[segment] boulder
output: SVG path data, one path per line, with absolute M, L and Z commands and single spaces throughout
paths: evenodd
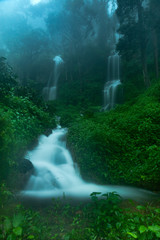
M 48 136 L 47 137 L 51 134 L 52 134 L 52 129 L 47 129 L 44 133 L 44 135 Z
M 19 165 L 19 168 L 20 172 L 24 174 L 30 172 L 32 172 L 34 168 L 32 163 L 30 163 L 32 162 L 27 159 L 23 159 L 23 161 L 22 159 Z

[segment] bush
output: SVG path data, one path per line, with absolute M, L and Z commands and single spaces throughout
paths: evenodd
M 0 158 L 1 164 L 0 173 L 1 179 L 4 179 L 9 171 L 9 169 L 17 166 L 19 161 L 22 157 L 30 144 L 41 134 L 48 128 L 54 128 L 55 124 L 54 117 L 52 117 L 47 113 L 43 110 L 35 105 L 26 97 L 19 97 L 10 95 L 6 95 L 3 100 L 3 103 L 0 104 L 0 150 L 1 160 Z
M 160 150 L 159 146 L 160 140 L 160 128 L 159 124 L 160 114 L 160 105 L 159 101 L 160 97 L 160 84 L 155 85 L 157 86 L 151 88 L 134 102 L 125 104 L 116 108 L 116 109 L 109 112 L 99 113 L 92 118 L 83 117 L 69 129 L 68 141 L 71 149 L 80 167 L 82 175 L 88 180 L 95 180 L 99 182 L 117 184 L 129 184 L 152 189 L 158 189 L 160 182 L 159 174 L 160 162 Z

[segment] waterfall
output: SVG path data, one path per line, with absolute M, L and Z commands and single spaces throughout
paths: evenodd
M 118 87 L 121 83 L 120 78 L 120 58 L 118 54 L 114 54 L 116 55 L 110 56 L 108 58 L 108 74 L 107 81 L 104 87 L 104 110 L 109 110 L 114 108 L 114 106 L 118 103 L 117 99 L 117 95 Z
M 21 196 L 25 197 L 42 199 L 46 198 L 59 197 L 63 197 L 64 195 L 67 197 L 88 198 L 92 192 L 101 192 L 103 193 L 116 191 L 120 195 L 125 198 L 142 199 L 147 197 L 148 192 L 143 190 L 129 187 L 121 186 L 111 186 L 113 185 L 103 186 L 91 183 L 86 183 L 81 177 L 78 169 L 75 165 L 73 161 L 70 153 L 66 147 L 66 139 L 67 129 L 63 129 L 59 125 L 58 128 L 52 131 L 52 134 L 48 136 L 42 135 L 39 139 L 39 143 L 37 147 L 32 151 L 28 152 L 26 156 L 32 163 L 34 167 L 34 171 L 30 178 L 24 191 L 21 192 Z
M 43 91 L 43 95 L 45 99 L 45 100 L 52 101 L 50 100 L 54 100 L 56 99 L 57 89 L 57 85 L 60 74 L 60 70 L 62 63 L 63 65 L 63 60 L 60 56 L 56 56 L 53 58 L 54 64 L 54 69 L 51 75 L 50 76 L 47 87 L 44 87 Z

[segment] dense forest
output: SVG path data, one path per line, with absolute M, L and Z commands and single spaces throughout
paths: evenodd
M 160 166 L 160 73 L 159 69 L 160 55 L 160 0 L 24 0 L 1 0 L 0 5 L 0 159 L 0 239 L 9 240 L 46 239 L 67 240 L 102 240 L 129 239 L 152 240 L 160 239 L 160 202 L 159 194 L 160 178 L 159 174 Z M 47 159 L 52 159 L 52 165 Z

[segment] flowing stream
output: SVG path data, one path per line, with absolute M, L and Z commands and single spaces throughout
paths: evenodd
M 34 172 L 31 176 L 24 191 L 20 192 L 23 197 L 39 198 L 38 199 L 57 197 L 63 197 L 80 198 L 88 198 L 92 192 L 100 192 L 104 193 L 116 191 L 120 195 L 125 198 L 140 199 L 145 199 L 153 195 L 150 192 L 140 189 L 122 186 L 111 186 L 113 185 L 104 186 L 91 183 L 86 183 L 81 177 L 77 167 L 75 165 L 69 152 L 66 147 L 66 139 L 67 129 L 59 127 L 57 129 L 53 130 L 52 134 L 48 136 L 42 135 L 39 139 L 39 143 L 37 147 L 32 151 L 28 152 L 26 157 L 31 161 L 34 167 Z

